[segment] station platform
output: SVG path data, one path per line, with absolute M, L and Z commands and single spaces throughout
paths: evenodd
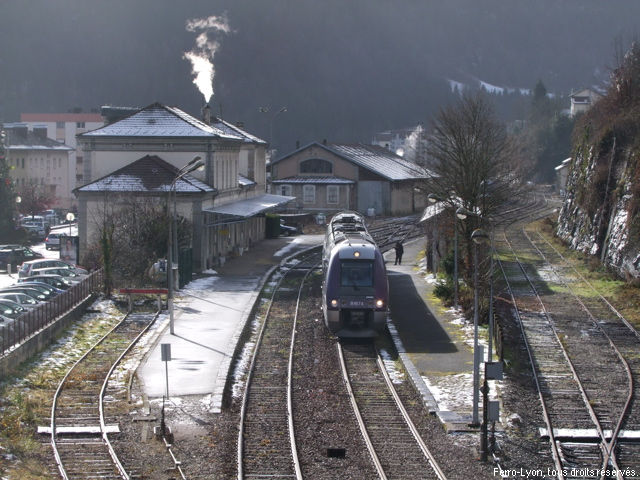
M 323 235 L 302 235 L 264 240 L 242 255 L 228 260 L 223 267 L 205 273 L 175 294 L 174 334 L 170 333 L 168 314 L 164 313 L 152 347 L 136 370 L 145 394 L 151 402 L 167 394 L 172 398 L 195 395 L 202 397 L 202 406 L 212 413 L 221 411 L 227 376 L 231 374 L 231 360 L 251 310 L 270 271 L 288 256 L 322 243 Z M 430 410 L 439 417 L 449 430 L 464 431 L 471 420 L 473 355 L 467 328 L 456 312 L 439 308 L 432 300 L 433 282 L 425 273 L 420 256 L 423 239 L 405 244 L 403 265 L 394 265 L 393 249 L 385 255 L 389 277 L 391 317 L 389 328 L 412 381 L 420 391 Z M 171 344 L 171 362 L 162 362 L 161 344 Z

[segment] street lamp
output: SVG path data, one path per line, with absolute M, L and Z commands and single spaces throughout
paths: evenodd
M 465 220 L 469 214 L 473 214 L 466 209 L 460 206 L 455 212 L 454 221 L 454 307 L 457 311 L 459 305 L 458 304 L 459 298 L 458 291 L 459 287 L 458 280 L 458 242 L 457 219 Z
M 436 206 L 437 202 L 441 201 L 441 198 L 436 195 L 432 193 L 427 196 L 428 201 L 433 205 L 434 209 L 434 215 L 436 226 L 433 232 L 432 262 L 432 271 L 435 278 L 437 271 L 436 255 L 437 249 L 436 231 L 438 230 L 438 212 Z
M 174 307 L 173 303 L 174 295 L 174 286 L 175 280 L 174 276 L 173 259 L 174 255 L 173 253 L 174 245 L 177 249 L 177 225 L 175 225 L 176 219 L 176 196 L 175 187 L 177 181 L 195 170 L 202 169 L 205 165 L 200 156 L 196 156 L 178 171 L 171 183 L 168 193 L 167 206 L 169 231 L 168 240 L 167 265 L 168 296 L 167 300 L 170 318 L 170 333 L 174 335 Z M 173 216 L 171 217 L 170 201 L 172 192 L 173 194 Z
M 472 232 L 471 239 L 474 244 L 474 348 L 473 357 L 474 355 L 473 374 L 473 417 L 472 422 L 475 426 L 479 424 L 478 417 L 479 389 L 479 361 L 478 334 L 479 312 L 478 285 L 478 269 L 477 246 L 479 244 L 486 243 L 488 239 L 487 233 L 482 229 L 477 229 Z

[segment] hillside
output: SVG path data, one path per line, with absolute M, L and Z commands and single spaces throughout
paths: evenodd
M 560 213 L 557 234 L 578 250 L 599 256 L 604 263 L 628 279 L 640 279 L 640 169 L 638 164 L 640 160 L 640 46 L 634 44 L 612 74 L 611 86 L 606 96 L 601 100 L 577 122 L 573 140 L 573 159 L 570 167 L 567 185 L 567 195 Z

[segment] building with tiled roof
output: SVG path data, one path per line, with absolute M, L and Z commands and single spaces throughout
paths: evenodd
M 215 266 L 222 258 L 239 253 L 265 236 L 265 220 L 261 213 L 288 202 L 292 198 L 267 195 L 265 161 L 266 142 L 231 123 L 210 116 L 208 108 L 204 110 L 202 119 L 196 118 L 178 108 L 155 103 L 120 117 L 111 123 L 78 135 L 78 143 L 83 152 L 86 184 L 74 190 L 78 197 L 80 218 L 90 219 L 94 210 L 98 209 L 105 193 L 153 197 L 166 202 L 171 184 L 184 166 L 197 157 L 204 163 L 203 172 L 195 171 L 175 184 L 176 195 L 172 196 L 177 214 L 186 218 L 193 225 L 192 246 L 194 272 Z M 79 224 L 81 255 L 83 247 L 94 241 L 99 227 L 86 222 Z
M 75 206 L 75 198 L 71 192 L 75 187 L 84 184 L 83 172 L 84 170 L 82 152 L 77 150 L 76 136 L 89 130 L 95 129 L 103 125 L 105 121 L 101 114 L 88 112 L 68 112 L 66 113 L 21 113 L 21 121 L 33 128 L 46 128 L 46 134 L 48 138 L 55 140 L 72 148 L 69 154 L 69 167 L 66 173 L 66 182 L 69 186 L 64 196 Z M 69 209 L 72 205 L 65 205 Z
M 353 144 L 331 144 L 314 142 L 271 162 L 271 180 L 274 192 L 284 195 L 295 196 L 298 208 L 304 211 L 314 212 L 333 212 L 348 209 L 367 214 L 400 215 L 421 211 L 425 205 L 426 199 L 414 188 L 429 175 L 428 171 L 412 162 L 406 160 L 385 148 L 377 145 Z
M 71 193 L 72 187 L 68 173 L 70 169 L 70 154 L 74 151 L 72 147 L 47 137 L 47 126 L 39 126 L 31 127 L 26 123 L 11 123 L 2 125 L 6 134 L 5 145 L 7 152 L 6 161 L 11 168 L 10 175 L 14 182 L 15 189 L 18 194 L 30 185 L 37 185 L 53 198 L 54 202 L 50 207 L 70 209 L 74 199 Z

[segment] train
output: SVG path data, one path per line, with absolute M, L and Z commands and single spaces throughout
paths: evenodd
M 364 217 L 358 213 L 346 211 L 334 215 L 328 224 L 324 241 L 322 261 L 323 274 L 322 295 L 322 305 L 325 325 L 331 333 L 340 338 L 374 338 L 385 328 L 388 312 L 389 289 L 385 264 L 382 254 L 366 227 Z

